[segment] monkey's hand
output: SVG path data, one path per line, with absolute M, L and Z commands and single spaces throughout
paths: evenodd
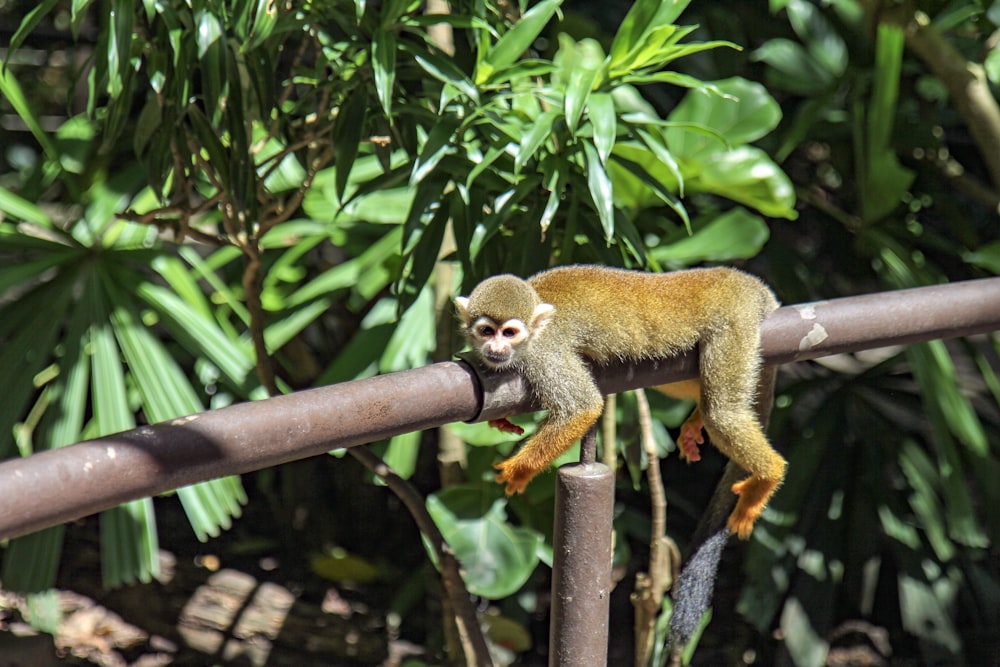
M 696 407 L 692 413 L 682 425 L 677 443 L 680 451 L 681 458 L 689 462 L 696 462 L 700 460 L 700 456 L 699 445 L 704 443 L 703 428 L 703 423 L 700 409 Z
M 524 433 L 524 429 L 504 418 L 493 420 L 489 420 L 488 425 L 501 431 L 518 435 L 522 435 Z
M 748 539 L 755 523 L 761 514 L 768 500 L 778 486 L 778 481 L 751 476 L 744 480 L 736 483 L 731 487 L 734 494 L 739 495 L 739 500 L 728 521 L 729 528 L 742 540 Z
M 497 482 L 506 485 L 506 495 L 522 492 L 530 481 L 539 473 L 548 469 L 552 463 L 586 433 L 599 417 L 603 407 L 603 398 L 594 388 L 594 405 L 575 414 L 565 415 L 552 410 L 540 426 L 538 432 L 530 439 L 511 457 L 495 466 L 499 472 L 496 478 Z

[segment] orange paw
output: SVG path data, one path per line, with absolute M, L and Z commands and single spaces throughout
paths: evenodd
M 682 424 L 680 435 L 677 442 L 679 449 L 681 458 L 689 462 L 696 462 L 700 460 L 700 454 L 699 445 L 704 444 L 703 427 L 700 412 L 696 409 L 686 421 Z
M 523 428 L 511 422 L 506 418 L 499 418 L 501 419 L 489 420 L 488 425 L 501 431 L 518 435 L 521 435 L 525 432 Z
M 696 427 L 686 423 L 682 427 L 682 430 L 678 442 L 681 458 L 689 462 L 696 462 L 700 460 L 700 454 L 699 445 L 704 443 L 704 438 L 700 427 Z
M 738 514 L 735 510 L 728 520 L 728 528 L 742 540 L 747 540 L 750 536 L 757 518 L 759 517 L 759 511 L 756 515 L 750 514 Z
M 506 485 L 505 492 L 507 496 L 523 492 L 527 485 L 535 475 L 536 471 L 530 470 L 520 465 L 513 459 L 509 459 L 493 466 L 500 471 L 495 478 L 495 482 Z
M 732 492 L 740 497 L 728 521 L 728 526 L 741 539 L 745 540 L 749 538 L 755 523 L 760 516 L 777 486 L 777 482 L 771 480 L 756 478 L 752 476 L 734 484 L 731 488 Z

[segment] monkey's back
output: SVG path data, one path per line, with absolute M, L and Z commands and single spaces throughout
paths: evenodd
M 555 306 L 555 314 L 549 326 L 561 331 L 560 339 L 571 336 L 581 354 L 597 361 L 606 361 L 616 358 L 638 359 L 669 356 L 691 348 L 703 337 L 715 330 L 735 326 L 758 325 L 765 316 L 777 307 L 777 302 L 769 289 L 757 278 L 737 270 L 724 267 L 653 273 L 596 266 L 568 266 L 547 270 L 528 279 L 542 300 Z

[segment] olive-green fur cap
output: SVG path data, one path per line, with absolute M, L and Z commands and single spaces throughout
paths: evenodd
M 486 316 L 497 322 L 502 322 L 512 319 L 518 319 L 524 322 L 530 322 L 536 307 L 541 301 L 534 288 L 522 279 L 510 274 L 504 274 L 489 278 L 478 284 L 469 297 L 469 318 L 473 321 L 482 316 Z

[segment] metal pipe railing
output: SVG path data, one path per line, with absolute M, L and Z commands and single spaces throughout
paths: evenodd
M 213 478 L 255 470 L 454 421 L 480 421 L 531 410 L 530 391 L 519 375 L 478 373 L 466 362 L 444 362 L 416 369 L 304 391 L 184 417 L 0 463 L 0 489 L 4 489 L 4 502 L 0 504 L 0 539 L 11 538 L 88 515 L 133 500 Z M 775 364 L 888 345 L 977 334 L 1000 329 L 1000 277 L 783 307 L 771 315 L 762 326 L 762 353 L 766 363 Z M 606 394 L 695 376 L 697 360 L 689 355 L 675 359 L 596 368 L 598 383 Z M 40 501 L 39 489 L 58 489 Z

